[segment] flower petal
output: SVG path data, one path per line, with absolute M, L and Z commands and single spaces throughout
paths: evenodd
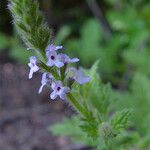
M 57 67 L 60 68 L 64 66 L 64 63 L 59 61 L 56 61 L 54 62 Z
M 82 85 L 83 84 L 84 84 L 90 81 L 90 77 L 84 77 L 76 79 L 77 82 Z
M 34 73 L 32 69 L 30 69 L 29 75 L 29 79 L 31 79 L 33 77 L 33 73 Z
M 70 92 L 70 88 L 68 87 L 64 87 L 63 89 L 65 93 L 69 93 Z
M 56 86 L 58 87 L 62 87 L 62 82 L 60 81 L 56 81 Z
M 70 59 L 71 64 L 72 63 L 79 62 L 79 59 L 77 58 L 72 58 L 74 59 Z
M 37 72 L 39 69 L 39 67 L 35 65 L 32 69 L 34 71 L 32 72 Z
M 51 87 L 55 92 L 56 88 L 56 83 L 54 81 L 51 85 Z
M 64 47 L 62 46 L 56 46 L 55 49 L 56 50 L 62 49 Z
M 54 61 L 48 60 L 49 61 L 45 64 L 48 66 L 52 67 L 54 65 Z
M 38 93 L 40 94 L 42 92 L 43 88 L 45 85 L 46 84 L 42 84 L 39 89 Z
M 52 51 L 50 52 L 55 51 L 56 51 L 63 48 L 63 46 L 56 46 L 52 44 L 49 44 L 47 48 L 46 47 L 46 51 Z
M 59 95 L 59 97 L 63 100 L 67 99 L 66 98 L 66 93 L 65 92 L 61 92 Z
M 50 95 L 50 98 L 53 100 L 57 98 L 57 94 L 54 90 Z

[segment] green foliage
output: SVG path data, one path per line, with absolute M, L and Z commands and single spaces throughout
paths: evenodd
M 81 60 L 82 63 L 83 61 L 83 64 L 90 64 L 96 60 L 94 59 L 99 59 L 99 44 L 101 37 L 101 30 L 99 25 L 97 21 L 93 19 L 89 19 L 85 24 L 80 30 L 81 37 L 78 41 L 78 39 L 73 39 L 68 41 L 67 46 L 67 47 L 75 49 L 75 54 L 79 56 Z
M 62 27 L 61 27 L 57 34 L 55 38 L 55 42 L 58 46 L 61 42 L 62 44 L 69 35 L 70 35 L 71 31 L 69 27 L 70 26 L 64 26 Z
M 1 33 L 0 34 L 0 42 L 1 40 L 0 45 L 0 51 L 4 49 L 9 47 L 9 42 L 8 44 L 9 38 L 7 36 Z
M 134 108 L 135 112 L 133 120 L 137 129 L 138 129 L 141 134 L 146 134 L 150 133 L 149 125 L 150 123 L 150 116 L 149 112 L 150 100 L 150 91 L 149 93 L 150 85 L 150 78 L 147 76 L 141 73 L 136 73 L 133 79 L 133 82 L 131 87 L 133 92 Z M 140 107 L 140 112 L 139 110 Z
M 144 49 L 140 51 L 136 50 L 129 50 L 124 53 L 124 56 L 127 61 L 128 62 L 133 65 L 132 67 L 136 70 L 137 70 L 146 74 L 150 75 L 150 69 L 146 69 L 149 68 L 150 68 L 150 60 L 149 62 L 150 50 L 148 49 Z
M 30 51 L 26 51 L 25 46 L 24 48 L 22 44 L 21 46 L 19 39 L 18 41 L 18 37 L 12 36 L 14 37 L 10 37 L 5 35 L 1 33 L 0 34 L 0 52 L 5 50 L 8 49 L 9 49 L 8 53 L 9 57 L 13 58 L 15 60 L 20 63 L 24 64 L 28 62 L 29 55 L 30 57 L 33 53 Z
M 101 32 L 101 28 L 98 22 L 93 19 L 87 21 L 80 30 L 80 38 L 69 39 L 65 44 L 71 49 L 75 49 L 75 55 L 79 55 L 82 61 L 82 64 L 88 66 L 96 59 L 100 59 L 99 65 L 96 64 L 89 70 L 84 71 L 89 74 L 91 78 L 91 82 L 85 86 L 76 88 L 75 93 L 80 92 L 80 96 L 76 95 L 79 99 L 82 99 L 84 105 L 92 111 L 95 118 L 100 118 L 95 122 L 99 123 L 97 130 L 100 134 L 100 141 L 97 149 L 102 150 L 108 150 L 105 141 L 106 140 L 111 148 L 109 149 L 118 150 L 134 149 L 147 150 L 150 142 L 150 131 L 149 127 L 150 121 L 150 115 L 149 111 L 150 101 L 149 92 L 150 86 L 150 80 L 149 76 L 150 72 L 150 60 L 149 62 L 150 52 L 149 38 L 150 32 L 149 27 L 150 23 L 148 18 L 150 17 L 149 12 L 150 5 L 147 1 L 146 5 L 141 1 L 132 2 L 113 0 L 108 0 L 111 5 L 118 6 L 120 7 L 117 9 L 111 9 L 107 12 L 107 16 L 112 28 L 114 29 L 113 38 L 108 41 L 104 42 Z M 108 80 L 109 79 L 119 87 L 126 83 L 128 84 L 124 91 L 109 88 L 111 87 L 103 84 L 103 78 Z M 97 70 L 98 65 L 100 69 L 99 69 L 102 73 L 102 79 L 99 78 L 99 74 Z M 127 125 L 130 125 L 129 131 L 123 132 Z M 116 73 L 122 76 L 120 81 L 117 76 L 113 77 Z M 111 119 L 110 116 L 112 112 L 115 113 Z M 131 119 L 130 124 L 128 123 L 129 115 Z M 133 8 L 128 4 L 132 4 Z M 130 109 L 133 112 L 130 114 Z M 138 8 L 140 5 L 140 11 Z M 120 110 L 117 113 L 116 110 Z M 128 66 L 130 66 L 128 70 Z
M 149 94 L 150 84 L 150 77 L 145 74 L 137 72 L 137 73 L 134 74 L 130 87 L 130 91 L 124 92 L 117 92 L 115 91 L 114 95 L 117 97 L 111 106 L 113 110 L 119 109 L 128 108 L 132 109 L 131 123 L 132 124 L 130 124 L 134 131 L 136 131 L 139 135 L 139 139 L 132 143 L 141 149 L 144 150 L 149 146 L 150 140 L 150 136 L 149 138 L 150 132 L 150 127 L 149 129 L 150 119 L 149 109 L 150 103 L 150 98 Z M 132 135 L 132 131 L 130 134 Z
M 95 140 L 96 141 L 99 135 L 98 132 L 98 127 L 100 122 L 93 117 L 92 113 L 88 116 L 90 117 L 85 118 L 81 118 L 80 123 L 81 123 L 80 128 L 83 129 L 81 130 L 85 132 L 89 138 L 90 139 Z
M 89 114 L 86 118 L 84 117 L 78 118 L 77 122 L 73 123 L 74 120 L 72 119 L 63 122 L 59 125 L 53 126 L 51 131 L 55 134 L 53 135 L 65 135 L 73 137 L 77 134 L 73 133 L 78 133 L 82 138 L 81 134 L 88 138 L 82 140 L 80 139 L 81 142 L 85 144 L 85 140 L 87 144 L 90 141 L 94 141 L 90 144 L 98 145 L 100 139 L 101 137 L 103 141 L 109 142 L 112 138 L 113 139 L 120 134 L 122 130 L 126 128 L 128 124 L 129 114 L 129 110 L 126 110 L 116 113 L 112 119 L 112 121 L 109 114 L 110 112 L 109 105 L 112 98 L 113 98 L 111 94 L 111 87 L 107 85 L 102 84 L 97 70 L 98 68 L 99 61 L 97 61 L 89 70 L 85 70 L 85 71 L 91 78 L 91 82 L 82 86 L 78 86 L 74 85 L 75 86 L 73 94 L 81 101 L 83 106 L 85 106 L 89 113 Z M 106 146 L 105 142 L 102 142 L 101 141 L 101 145 Z M 73 126 L 72 124 L 76 124 L 79 128 Z M 72 130 L 68 130 L 68 128 L 72 128 Z M 110 146 L 112 145 L 111 143 Z
M 26 64 L 28 61 L 29 56 L 33 55 L 33 52 L 29 51 L 26 50 L 24 46 L 20 44 L 19 40 L 17 38 L 13 38 L 12 41 L 11 45 L 10 46 L 9 56 L 11 57 L 18 62 L 24 64 Z
M 79 86 L 76 90 L 77 93 L 81 93 L 76 95 L 77 97 L 80 96 L 79 99 L 83 100 L 83 103 L 86 103 L 87 107 L 94 109 L 100 113 L 104 114 L 104 116 L 107 112 L 107 110 L 109 103 L 109 102 L 111 98 L 111 88 L 109 84 L 105 85 L 103 85 L 101 81 L 98 73 L 98 69 L 99 61 L 97 61 L 91 68 L 91 69 L 85 71 L 91 78 L 91 82 L 88 83 L 82 86 Z
M 111 73 L 115 70 L 113 69 L 117 69 L 117 60 L 118 56 L 117 53 L 119 52 L 120 44 L 118 41 L 122 42 L 119 35 L 118 37 L 117 35 L 107 43 L 103 42 L 102 34 L 101 31 L 101 27 L 97 20 L 95 19 L 88 19 L 90 20 L 86 21 L 82 28 L 80 30 L 80 38 L 78 39 L 72 39 L 67 42 L 66 45 L 70 49 L 74 49 L 75 51 L 74 53 L 81 59 L 81 63 L 84 65 L 89 66 L 93 63 L 96 61 L 94 60 L 100 59 L 100 61 L 99 66 L 101 71 L 105 73 Z
M 94 145 L 94 141 L 88 139 L 88 138 L 84 132 L 83 132 L 79 126 L 80 124 L 80 119 L 76 116 L 77 117 L 73 117 L 69 119 L 63 119 L 65 120 L 61 123 L 55 124 L 54 126 L 50 126 L 49 129 L 54 135 L 59 136 L 69 136 L 75 141 L 79 143 L 80 143 L 84 144 L 83 143 L 87 145 L 92 146 Z
M 35 50 L 37 50 L 44 51 L 50 39 L 50 30 L 44 21 L 44 17 L 40 11 L 39 10 L 39 6 L 36 0 L 14 0 L 9 2 L 11 2 L 11 5 L 9 5 L 9 9 L 10 9 L 13 15 L 14 21 L 14 23 L 22 38 L 26 44 L 28 48 Z
M 112 117 L 111 121 L 111 125 L 114 131 L 118 133 L 119 132 L 123 129 L 125 129 L 128 125 L 128 120 L 130 115 L 130 111 L 128 110 L 123 110 L 119 112 L 118 112 Z

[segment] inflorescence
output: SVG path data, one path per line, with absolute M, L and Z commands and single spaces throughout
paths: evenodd
M 58 53 L 58 50 L 62 50 L 63 48 L 63 46 L 56 46 L 52 44 L 51 44 L 47 46 L 45 54 L 47 59 L 46 64 L 45 62 L 46 67 L 50 67 L 50 68 L 54 67 L 59 78 L 56 79 L 53 74 L 49 72 L 45 72 L 43 69 L 35 56 L 31 56 L 28 65 L 30 67 L 29 78 L 30 79 L 32 78 L 33 74 L 34 73 L 38 71 L 42 70 L 43 74 L 42 73 L 41 86 L 39 90 L 39 93 L 41 93 L 44 86 L 51 87 L 52 92 L 50 95 L 50 99 L 54 100 L 55 99 L 59 97 L 60 99 L 64 100 L 66 99 L 66 95 L 71 91 L 72 85 L 75 81 L 76 82 L 81 85 L 86 83 L 90 81 L 90 78 L 84 75 L 81 69 L 78 69 L 74 67 L 69 67 L 68 63 L 69 64 L 79 62 L 79 58 L 75 58 L 71 59 L 68 55 L 62 53 Z

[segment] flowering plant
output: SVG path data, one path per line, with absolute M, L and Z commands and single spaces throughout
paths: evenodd
M 78 69 L 74 67 L 70 67 L 70 64 L 76 63 L 80 60 L 77 58 L 71 58 L 67 55 L 63 53 L 59 53 L 59 51 L 63 51 L 63 46 L 58 46 L 54 45 L 51 41 L 51 31 L 48 27 L 44 20 L 44 16 L 42 14 L 39 10 L 39 6 L 36 0 L 11 0 L 9 5 L 9 9 L 11 10 L 14 21 L 13 21 L 18 31 L 26 45 L 28 50 L 32 50 L 35 52 L 35 56 L 31 56 L 29 60 L 28 66 L 30 67 L 29 78 L 30 79 L 32 78 L 34 73 L 38 71 L 42 72 L 41 86 L 39 89 L 39 93 L 41 93 L 44 86 L 50 87 L 50 95 L 49 99 L 54 100 L 56 99 L 67 100 L 73 107 L 78 113 L 78 122 L 77 126 L 80 126 L 81 130 L 85 132 L 89 139 L 97 149 L 113 149 L 115 143 L 119 146 L 118 142 L 118 137 L 123 130 L 127 127 L 130 111 L 126 109 L 119 112 L 117 112 L 110 116 L 110 112 L 108 109 L 111 98 L 111 88 L 109 84 L 105 85 L 101 83 L 97 70 L 98 62 L 95 63 L 92 68 L 88 70 Z M 83 75 L 85 71 L 89 76 Z

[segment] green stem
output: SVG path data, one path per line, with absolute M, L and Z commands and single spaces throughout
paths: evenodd
M 87 110 L 81 106 L 71 93 L 69 93 L 67 94 L 68 98 L 72 104 L 83 116 L 87 118 L 89 115 Z M 64 70 L 65 72 L 65 67 L 63 67 L 61 74 L 61 79 L 59 76 L 56 70 L 54 69 L 56 68 L 51 68 L 47 66 L 42 62 L 41 63 L 41 67 L 47 71 L 51 73 L 52 73 L 52 75 L 56 78 L 54 79 L 61 80 L 63 83 L 63 79 L 65 78 L 64 74 L 65 74 Z
M 72 104 L 83 116 L 87 118 L 89 116 L 88 111 L 81 106 L 71 93 L 68 93 L 68 96 L 67 94 L 68 98 Z
M 64 66 L 60 68 L 61 79 L 63 82 L 65 78 L 65 74 L 67 66 L 66 63 Z
M 60 80 L 60 78 L 55 68 L 46 66 L 45 63 L 41 62 L 41 67 L 48 72 L 49 72 L 56 78 L 54 79 Z
M 35 53 L 36 51 L 37 56 L 39 59 L 40 60 L 42 61 L 40 62 L 45 62 L 46 60 L 44 51 L 45 50 L 41 51 L 36 50 Z

